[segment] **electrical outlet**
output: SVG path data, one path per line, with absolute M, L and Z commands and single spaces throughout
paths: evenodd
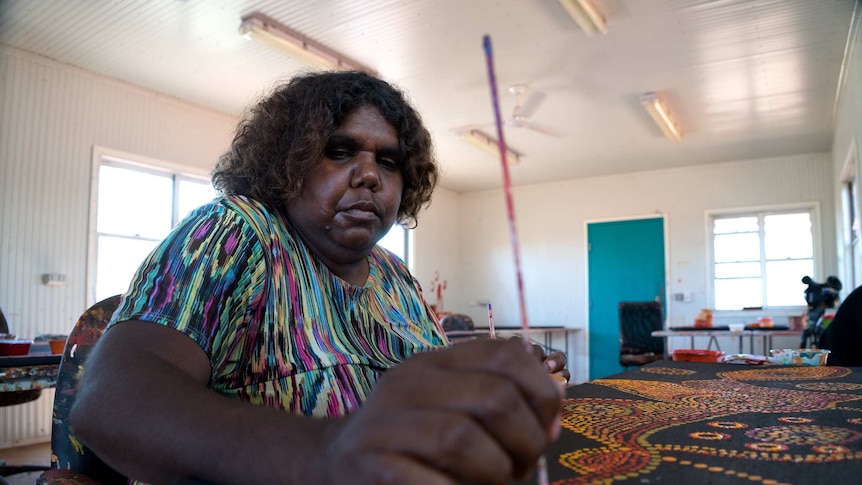
M 42 274 L 42 283 L 47 286 L 60 286 L 65 285 L 66 280 L 66 276 L 63 274 Z

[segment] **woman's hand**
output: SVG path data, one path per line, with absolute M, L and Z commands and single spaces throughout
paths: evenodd
M 567 368 L 567 359 L 565 354 L 561 352 L 554 352 L 547 356 L 542 355 L 542 361 L 548 370 L 548 372 L 557 377 L 563 382 L 568 383 L 570 379 L 570 372 Z
M 517 341 L 497 340 L 476 340 L 413 356 L 381 377 L 368 401 L 354 414 L 345 418 L 328 440 L 329 444 L 320 464 L 327 471 L 320 483 L 389 483 L 435 485 L 476 484 L 508 484 L 514 479 L 526 477 L 547 445 L 558 435 L 561 400 L 560 386 L 547 377 L 549 367 L 544 366 Z M 555 356 L 551 361 L 555 370 L 560 363 Z
M 554 375 L 562 383 L 568 383 L 570 378 L 570 373 L 567 367 L 567 358 L 565 354 L 561 352 L 554 352 L 546 356 L 543 347 L 537 344 L 532 344 L 532 353 L 536 356 L 537 360 L 543 363 L 547 369 L 548 373 Z M 518 336 L 509 338 L 513 340 L 523 341 L 522 337 Z

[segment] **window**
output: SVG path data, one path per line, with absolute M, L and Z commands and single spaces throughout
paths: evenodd
M 386 235 L 378 241 L 378 245 L 387 249 L 392 252 L 407 264 L 409 252 L 409 230 L 403 226 L 396 223 L 391 228 Z
M 814 209 L 788 211 L 769 211 L 728 215 L 716 215 L 712 217 L 712 237 L 714 308 L 718 310 L 738 310 L 754 307 L 805 306 L 803 276 L 814 276 L 814 242 L 813 233 Z
M 844 182 L 842 190 L 842 211 L 844 219 L 844 248 L 848 271 L 847 276 L 850 281 L 854 282 L 854 287 L 857 286 L 860 279 L 858 274 L 862 268 L 856 267 L 860 249 L 860 239 L 859 234 L 860 230 L 859 217 L 857 213 L 858 201 L 857 188 L 852 178 Z
M 96 157 L 97 182 L 94 186 L 94 225 L 91 250 L 93 254 L 92 287 L 95 301 L 126 291 L 134 273 L 145 258 L 179 221 L 195 208 L 213 199 L 217 195 L 206 175 L 192 175 L 154 165 L 145 165 L 113 158 L 102 154 Z

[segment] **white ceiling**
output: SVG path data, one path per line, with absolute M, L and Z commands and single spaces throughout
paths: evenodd
M 240 18 L 256 10 L 376 70 L 408 93 L 433 133 L 444 174 L 442 186 L 461 192 L 499 187 L 503 176 L 498 159 L 459 140 L 452 132 L 458 127 L 494 122 L 481 36 L 491 35 L 503 114 L 511 114 L 515 99 L 505 90 L 511 83 L 524 83 L 548 96 L 532 118 L 565 134 L 559 139 L 521 129 L 506 128 L 507 143 L 526 155 L 511 171 L 514 184 L 518 185 L 663 168 L 831 150 L 834 106 L 843 56 L 856 0 L 593 0 L 607 18 L 609 34 L 587 37 L 556 0 L 329 0 L 309 1 L 249 0 L 0 0 L 0 42 L 233 115 L 278 81 L 306 67 L 238 34 Z M 681 143 L 667 140 L 638 105 L 641 92 L 660 91 L 686 134 Z

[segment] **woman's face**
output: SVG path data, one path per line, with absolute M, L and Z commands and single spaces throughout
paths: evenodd
M 406 161 L 400 152 L 397 131 L 374 106 L 363 105 L 349 113 L 327 142 L 323 156 L 316 167 L 306 174 L 300 195 L 286 203 L 287 215 L 306 243 L 325 263 L 346 264 L 364 259 L 376 243 L 389 229 L 397 218 L 403 186 L 401 167 Z

